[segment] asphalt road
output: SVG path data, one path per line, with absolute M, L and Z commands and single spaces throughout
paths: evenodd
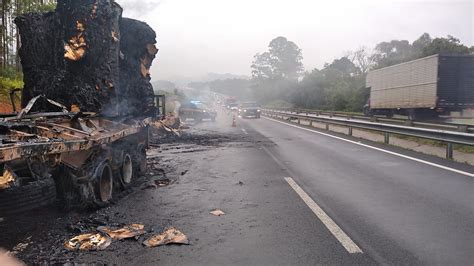
M 474 177 L 468 175 L 474 172 L 472 167 L 391 147 L 365 142 L 369 147 L 336 138 L 340 135 L 324 135 L 264 118 L 260 119 L 237 119 L 237 127 L 231 127 L 232 115 L 221 111 L 216 122 L 204 122 L 191 126 L 188 132 L 194 137 L 160 145 L 149 151 L 147 178 L 165 174 L 173 182 L 168 187 L 153 189 L 138 188 L 112 206 L 90 214 L 75 213 L 38 216 L 22 230 L 22 223 L 14 221 L 12 227 L 0 225 L 1 233 L 9 236 L 7 241 L 0 239 L 0 246 L 11 250 L 15 244 L 27 241 L 29 245 L 18 253 L 18 257 L 28 263 L 86 263 L 122 265 L 369 265 L 386 264 L 472 265 L 474 261 Z M 125 224 L 140 223 L 145 225 L 147 233 L 137 240 L 116 241 L 106 250 L 96 252 L 65 252 L 62 243 L 76 234 L 66 229 L 80 221 L 90 221 L 91 217 L 109 223 Z M 171 226 L 176 227 L 188 236 L 191 245 L 147 248 L 140 244 L 144 239 Z M 226 212 L 224 216 L 216 217 L 209 214 L 214 208 Z M 399 154 L 423 160 L 422 162 L 395 155 Z M 396 154 L 385 153 L 385 148 Z M 372 145 L 383 150 L 372 149 Z
M 266 148 L 267 152 L 301 187 L 346 233 L 361 249 L 367 255 L 379 263 L 415 264 L 420 263 L 443 265 L 473 265 L 474 259 L 474 177 L 462 174 L 360 145 L 339 139 L 287 125 L 277 121 L 265 118 L 258 120 L 240 120 L 244 134 L 263 135 L 277 145 Z M 376 144 L 369 143 L 369 145 L 468 173 L 474 173 L 472 167 Z

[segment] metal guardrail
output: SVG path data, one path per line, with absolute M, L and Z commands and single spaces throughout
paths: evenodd
M 317 110 L 305 109 L 291 108 L 268 108 L 267 110 L 291 113 L 292 114 L 303 114 L 315 116 L 326 116 L 331 118 L 335 117 L 358 120 L 391 124 L 410 126 L 422 128 L 436 129 L 460 132 L 470 133 L 474 133 L 474 126 L 470 125 L 451 123 L 442 122 L 420 121 L 413 121 L 408 119 L 398 118 L 390 118 L 383 116 L 375 116 L 369 117 L 362 114 L 346 112 L 321 111 Z
M 390 135 L 394 134 L 438 141 L 446 143 L 446 159 L 453 159 L 453 145 L 456 144 L 474 146 L 474 133 L 459 132 L 448 130 L 428 128 L 424 128 L 406 125 L 398 125 L 386 123 L 367 121 L 354 120 L 348 117 L 342 118 L 334 117 L 315 116 L 292 113 L 285 111 L 279 111 L 267 109 L 263 109 L 263 115 L 273 118 L 296 120 L 299 125 L 303 121 L 309 121 L 309 126 L 313 126 L 313 123 L 318 123 L 325 124 L 326 130 L 330 130 L 330 125 L 340 126 L 348 128 L 348 135 L 352 137 L 353 129 L 359 129 L 379 132 L 384 133 L 384 144 L 390 144 Z

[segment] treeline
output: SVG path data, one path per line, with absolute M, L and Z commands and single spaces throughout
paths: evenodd
M 324 65 L 324 68 L 305 71 L 302 64 L 303 52 L 296 44 L 283 37 L 279 37 L 271 41 L 268 47 L 268 51 L 255 55 L 251 68 L 252 80 L 225 80 L 190 85 L 199 88 L 208 88 L 215 91 L 245 99 L 252 98 L 266 105 L 275 106 L 295 107 L 339 111 L 350 111 L 357 112 L 362 110 L 369 97 L 369 91 L 365 85 L 366 75 L 370 70 L 389 66 L 440 53 L 459 54 L 465 54 L 474 53 L 474 47 L 468 47 L 462 44 L 459 39 L 451 36 L 444 38 L 432 38 L 429 34 L 425 33 L 412 42 L 405 40 L 395 40 L 379 43 L 372 49 L 364 47 L 348 52 L 344 56 Z
M 0 101 L 4 100 L 10 89 L 17 88 L 21 88 L 23 85 L 20 59 L 18 53 L 20 46 L 20 37 L 18 33 L 16 25 L 14 23 L 14 19 L 21 14 L 32 12 L 44 12 L 54 10 L 56 5 L 56 0 L 2 0 L 1 3 L 0 26 Z M 7 111 L 0 105 L 0 112 Z
M 349 52 L 344 56 L 326 65 L 321 69 L 315 69 L 309 72 L 302 73 L 302 51 L 293 43 L 282 37 L 277 38 L 270 43 L 268 51 L 262 54 L 257 54 L 252 65 L 253 82 L 252 87 L 257 99 L 267 104 L 278 103 L 284 103 L 298 107 L 316 109 L 344 111 L 361 111 L 369 96 L 369 90 L 365 87 L 366 73 L 372 69 L 381 68 L 440 53 L 457 54 L 465 54 L 474 53 L 474 47 L 468 47 L 462 44 L 459 39 L 449 36 L 445 38 L 432 38 L 429 34 L 425 33 L 412 43 L 406 40 L 394 40 L 377 44 L 374 49 L 362 48 Z

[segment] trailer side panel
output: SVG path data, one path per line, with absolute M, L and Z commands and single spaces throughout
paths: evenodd
M 381 69 L 369 72 L 367 79 L 367 86 L 371 88 L 371 109 L 398 109 L 421 108 L 432 108 L 436 107 L 437 99 L 438 67 L 439 57 L 436 55 L 425 58 Z

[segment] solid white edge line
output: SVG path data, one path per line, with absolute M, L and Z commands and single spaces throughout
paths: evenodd
M 312 211 L 326 227 L 348 252 L 352 254 L 359 253 L 364 253 L 341 228 L 324 212 L 321 208 L 291 177 L 286 177 L 285 180 L 290 186 L 300 197 L 304 202 Z
M 241 129 L 243 133 L 248 134 L 248 132 L 244 129 L 243 128 Z
M 365 144 L 346 139 L 314 130 L 294 125 L 273 119 L 272 118 L 264 117 L 266 119 L 292 127 L 308 131 L 329 137 L 347 142 L 365 147 L 393 155 L 421 163 L 435 167 L 470 177 L 474 177 L 474 174 L 445 166 L 434 163 L 419 159 L 409 156 L 386 150 Z

